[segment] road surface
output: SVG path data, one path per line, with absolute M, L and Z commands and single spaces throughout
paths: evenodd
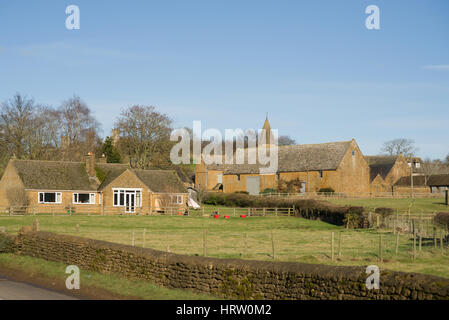
M 46 289 L 34 285 L 18 282 L 12 281 L 3 277 L 0 274 L 0 300 L 76 300 L 76 298 L 70 296 Z

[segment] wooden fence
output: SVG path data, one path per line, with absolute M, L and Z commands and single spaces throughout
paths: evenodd
M 248 216 L 294 216 L 294 207 L 282 208 L 249 208 L 215 207 L 204 207 L 197 209 L 178 207 L 166 207 L 162 208 L 146 207 L 136 207 L 130 210 L 125 207 L 94 207 L 84 207 L 68 208 L 64 206 L 35 206 L 33 207 L 8 207 L 0 208 L 0 216 L 23 216 L 27 215 L 36 216 L 68 216 L 72 215 L 83 216 L 118 215 L 159 215 L 180 216 L 184 215 L 189 216 L 208 216 L 217 214 L 224 216 L 231 216 L 235 217 L 243 215 Z

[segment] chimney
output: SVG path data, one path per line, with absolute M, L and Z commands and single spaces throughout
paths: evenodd
M 102 164 L 107 163 L 107 158 L 104 153 L 103 155 L 102 153 L 102 157 L 98 159 L 98 162 Z
M 91 152 L 89 152 L 85 157 L 86 170 L 89 177 L 96 177 L 95 164 L 95 155 Z
M 114 148 L 115 146 L 116 148 L 120 139 L 120 130 L 118 129 L 113 129 L 112 132 L 112 136 Z

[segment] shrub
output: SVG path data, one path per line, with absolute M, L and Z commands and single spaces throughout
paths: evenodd
M 449 230 L 449 212 L 439 212 L 434 218 L 434 223 L 440 227 L 445 229 Z
M 267 188 L 265 189 L 260 193 L 263 194 L 272 194 L 277 193 L 275 189 L 271 188 Z
M 394 212 L 392 208 L 381 207 L 374 209 L 374 213 L 379 214 L 381 218 L 381 227 L 383 227 L 385 226 L 387 217 L 391 216 L 393 213 Z
M 327 202 L 308 199 L 303 199 L 281 198 L 273 196 L 268 196 L 262 197 L 235 193 L 231 194 L 213 193 L 205 193 L 204 203 L 214 205 L 223 205 L 233 207 L 257 207 L 272 208 L 277 207 L 279 208 L 294 207 L 296 216 L 314 220 L 318 220 L 337 225 L 345 225 L 349 228 L 358 228 L 363 227 L 364 217 L 364 207 L 339 206 Z
M 319 193 L 332 194 L 336 191 L 335 190 L 329 187 L 327 188 L 322 188 L 318 190 Z
M 364 208 L 362 207 L 348 207 L 344 220 L 343 220 L 346 226 L 346 228 L 361 228 L 363 227 L 364 217 L 363 212 L 364 214 Z
M 5 234 L 0 232 L 0 253 L 7 253 L 12 251 L 13 244 L 13 240 L 8 236 Z

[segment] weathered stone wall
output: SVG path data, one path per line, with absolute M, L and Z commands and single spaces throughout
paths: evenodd
M 380 290 L 367 290 L 365 286 L 366 276 L 364 267 L 343 267 L 283 262 L 271 262 L 229 259 L 220 259 L 181 255 L 78 237 L 62 235 L 45 232 L 30 232 L 19 234 L 15 239 L 14 251 L 18 254 L 30 256 L 77 265 L 81 268 L 106 273 L 112 273 L 135 279 L 149 280 L 158 285 L 175 288 L 189 289 L 226 298 L 259 299 L 449 299 L 449 279 L 430 276 L 381 270 L 380 279 Z

